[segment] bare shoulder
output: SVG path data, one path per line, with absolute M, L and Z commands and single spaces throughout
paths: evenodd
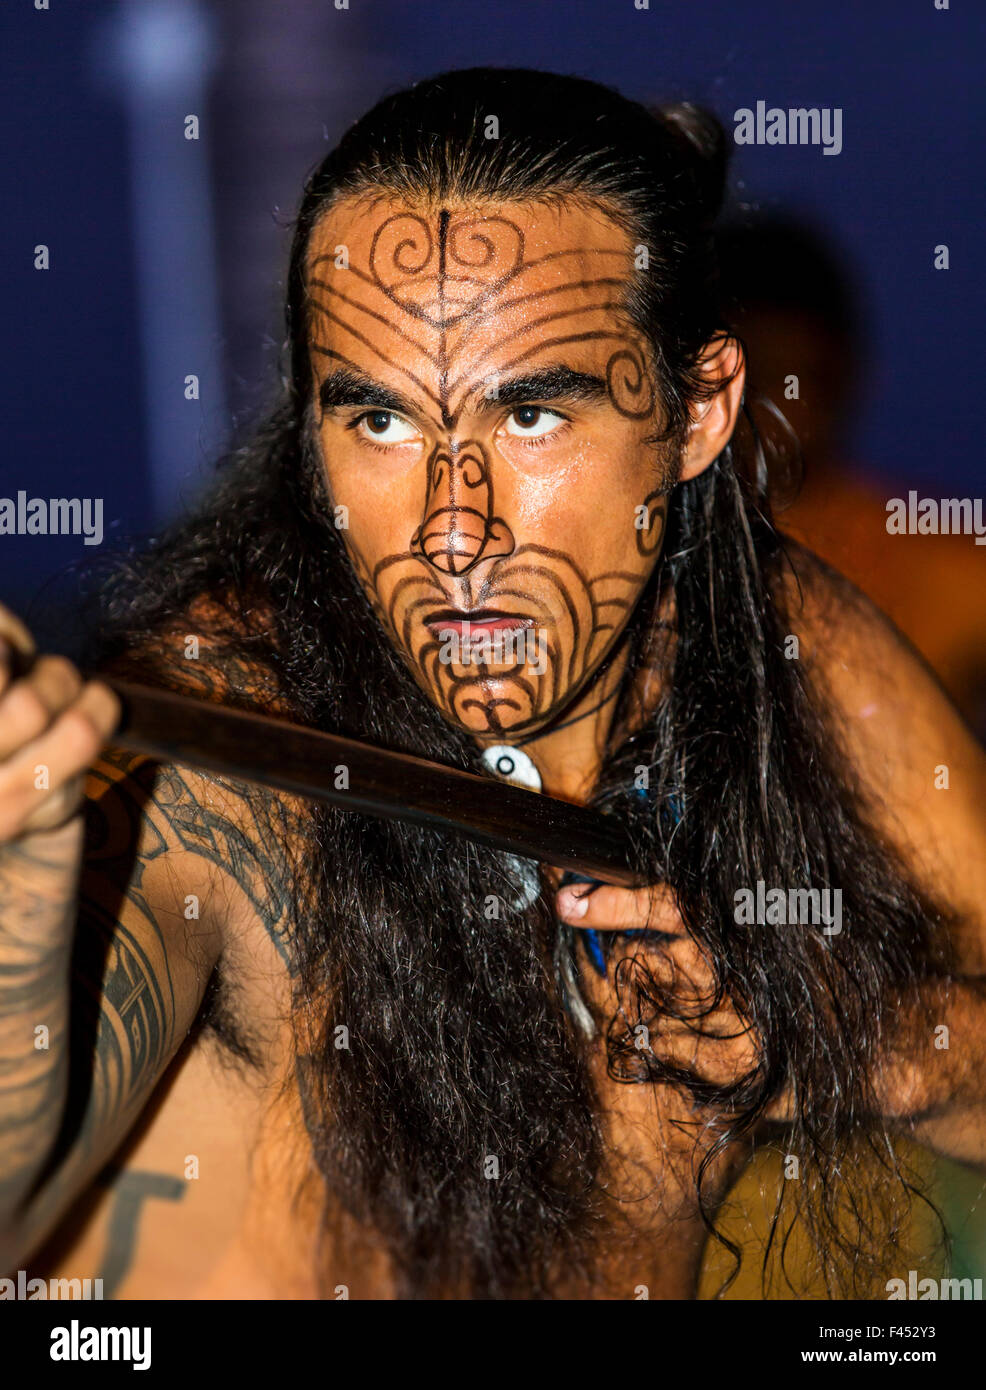
M 278 795 L 194 767 L 163 764 L 110 751 L 94 775 L 115 788 L 114 803 L 141 801 L 139 838 L 144 866 L 169 858 L 172 873 L 161 876 L 160 891 L 166 894 L 176 881 L 183 885 L 206 935 L 216 931 L 223 939 L 258 920 L 286 964 L 290 956 L 288 884 L 296 855 L 302 851 L 306 810 L 301 799 Z M 177 619 L 119 655 L 107 669 L 107 674 L 164 688 L 199 699 L 289 717 L 292 711 L 262 650 L 270 618 L 261 609 L 247 617 L 219 596 L 203 594 Z M 173 872 L 180 858 L 181 874 Z
M 228 933 L 249 917 L 258 917 L 286 953 L 287 909 L 283 884 L 285 873 L 277 837 L 277 808 L 266 798 L 253 798 L 246 788 L 189 767 L 162 763 L 122 750 L 108 747 L 91 770 L 86 783 L 86 848 L 82 884 L 85 904 L 109 926 L 129 905 L 154 926 L 179 978 L 192 990 L 207 977 L 220 955 Z
M 861 752 L 896 746 L 898 752 L 914 753 L 918 748 L 937 749 L 947 742 L 980 770 L 983 762 L 982 749 L 964 723 L 930 667 L 888 617 L 851 582 L 805 548 L 788 543 L 788 564 L 782 571 L 774 593 L 790 621 L 792 633 L 799 640 L 789 655 L 799 660 L 811 680 L 819 684 L 854 731 Z
M 182 613 L 161 623 L 156 629 L 126 647 L 105 667 L 107 674 L 196 696 L 205 700 L 253 708 L 261 712 L 288 715 L 291 707 L 266 655 L 272 622 L 271 614 L 260 606 L 248 612 L 224 594 L 200 593 Z
M 948 698 L 933 672 L 891 621 L 852 584 L 802 547 L 792 545 L 776 597 L 786 613 L 793 638 L 788 655 L 800 661 L 808 682 L 823 697 L 853 775 L 880 829 L 900 851 L 922 885 L 955 908 L 980 941 L 986 941 L 986 815 L 986 754 Z

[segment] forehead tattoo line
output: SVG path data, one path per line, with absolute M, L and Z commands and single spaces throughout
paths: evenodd
M 498 295 L 516 278 L 549 262 L 567 257 L 612 256 L 632 262 L 631 254 L 622 250 L 595 248 L 573 248 L 549 253 L 531 260 L 523 259 L 524 235 L 516 225 L 503 218 L 491 218 L 491 222 L 510 227 L 518 239 L 518 251 L 514 264 L 485 284 L 472 274 L 457 275 L 448 271 L 449 224 L 447 210 L 439 214 L 438 238 L 434 238 L 422 219 L 400 213 L 378 228 L 371 245 L 369 271 L 350 264 L 348 272 L 382 293 L 412 318 L 438 330 L 450 330 L 480 313 L 490 299 Z M 376 256 L 381 234 L 389 223 L 402 220 L 406 217 L 423 224 L 428 238 L 429 249 L 421 265 L 408 268 L 399 259 L 407 240 L 393 248 L 393 268 L 402 273 L 407 280 L 423 283 L 434 282 L 440 305 L 440 312 L 437 316 L 421 306 L 401 297 L 377 269 Z M 594 284 L 593 277 L 577 276 L 557 286 L 546 287 L 518 296 L 514 303 L 523 303 L 528 297 L 535 298 L 549 292 L 581 287 Z M 478 286 L 472 300 L 459 309 L 448 311 L 448 286 L 461 287 L 472 284 Z M 438 273 L 425 274 L 437 242 Z M 470 270 L 481 269 L 482 264 L 461 260 L 459 264 Z M 626 283 L 626 278 L 616 277 L 616 283 Z M 477 232 L 476 239 L 489 242 Z M 455 236 L 457 228 L 454 224 L 450 235 Z M 480 225 L 471 221 L 467 225 Z
M 624 307 L 619 300 L 603 299 L 581 303 L 564 309 L 557 309 L 533 318 L 529 318 L 505 337 L 501 336 L 495 346 L 486 350 L 480 357 L 479 362 L 509 342 L 518 339 L 548 323 L 563 319 L 603 312 L 607 310 L 619 311 Z M 456 342 L 456 354 L 461 354 L 469 341 L 481 328 L 485 328 L 499 317 L 504 317 L 504 306 L 494 303 L 469 330 L 467 334 L 459 336 Z
M 345 271 L 383 294 L 412 318 L 437 329 L 443 326 L 449 329 L 480 314 L 489 298 L 498 294 L 516 278 L 549 262 L 567 257 L 614 256 L 632 264 L 632 254 L 624 250 L 596 248 L 573 248 L 554 252 L 529 260 L 522 260 L 488 285 L 482 286 L 474 301 L 457 312 L 445 313 L 437 318 L 419 305 L 400 300 L 373 267 L 368 271 L 350 263 Z M 504 307 L 515 307 L 528 301 L 575 288 L 589 288 L 605 284 L 624 285 L 628 283 L 626 275 L 600 277 L 581 277 L 526 292 L 504 302 Z M 439 255 L 442 267 L 440 274 L 447 284 L 463 285 L 475 282 L 475 277 L 450 275 L 447 270 L 447 255 Z M 335 262 L 331 253 L 314 258 L 310 268 L 310 276 L 314 276 L 324 262 Z M 329 281 L 312 278 L 309 282 L 337 294 L 343 294 Z M 381 228 L 377 230 L 373 244 L 375 248 Z M 438 276 L 424 276 L 423 280 L 436 279 L 436 288 Z M 353 301 L 355 307 L 364 308 L 359 301 Z M 414 274 L 421 274 L 422 266 Z
M 433 400 L 439 403 L 437 398 L 411 369 L 394 360 L 362 333 L 329 310 L 320 307 L 319 312 L 326 318 L 336 321 L 348 333 L 388 366 L 403 373 Z M 316 342 L 312 346 L 314 351 L 327 352 L 331 351 Z
M 364 313 L 375 320 L 385 328 L 398 332 L 409 342 L 428 360 L 435 364 L 435 357 L 425 347 L 411 335 L 398 329 L 391 318 L 346 294 L 327 281 L 316 279 L 311 282 L 314 287 L 334 295 L 349 307 Z M 336 315 L 316 297 L 312 295 L 312 302 L 316 311 L 332 319 L 351 332 L 348 323 Z
M 438 214 L 437 236 L 423 216 L 400 212 L 384 220 L 374 232 L 369 259 L 369 272 L 349 266 L 361 281 L 372 285 L 406 316 L 434 329 L 438 334 L 437 352 L 433 354 L 401 325 L 324 284 L 329 293 L 338 293 L 350 306 L 368 313 L 437 367 L 439 378 L 437 397 L 412 370 L 392 360 L 349 323 L 317 301 L 317 307 L 395 370 L 400 370 L 440 409 L 445 429 L 453 428 L 463 402 L 450 409 L 450 393 L 461 383 L 464 373 L 450 386 L 451 361 L 465 343 L 450 351 L 450 331 L 460 323 L 471 323 L 462 338 L 471 338 L 481 318 L 489 317 L 487 307 L 515 277 L 537 265 L 567 257 L 610 256 L 631 259 L 625 248 L 568 248 L 525 261 L 525 236 L 517 224 L 501 216 L 478 217 L 468 214 L 454 222 L 447 207 Z M 587 287 L 593 281 L 588 277 L 530 292 L 532 298 Z M 407 295 L 429 285 L 434 281 L 437 315 Z M 468 284 L 477 286 L 470 302 L 451 310 L 449 288 L 459 291 Z M 402 238 L 389 245 L 390 265 L 381 269 L 377 259 L 385 236 Z M 587 305 L 557 314 L 599 312 L 611 304 Z M 523 326 L 511 339 L 532 331 L 540 323 Z M 493 275 L 485 281 L 477 274 L 493 266 Z M 555 339 L 534 349 L 560 344 L 565 339 Z M 387 269 L 398 274 L 389 284 L 385 278 Z M 498 258 L 505 263 L 502 273 L 495 273 Z M 324 256 L 315 259 L 314 268 L 332 257 Z M 466 273 L 450 273 L 449 262 Z M 531 350 L 507 366 L 534 355 Z M 506 229 L 507 245 L 497 244 Z M 437 259 L 437 274 L 428 270 Z M 523 294 L 512 302 L 524 304 Z M 468 253 L 459 242 L 468 241 Z
M 448 409 L 448 350 L 445 299 L 445 289 L 447 246 L 448 231 L 450 216 L 447 209 L 442 209 L 439 215 L 439 240 L 438 295 L 440 330 L 438 357 L 439 383 L 439 393 L 443 421 L 447 428 L 452 428 L 455 422 Z M 522 239 L 520 253 L 522 256 L 523 242 Z
M 461 353 L 470 340 L 493 318 L 515 308 L 542 299 L 580 289 L 627 287 L 627 281 L 619 277 L 599 277 L 591 280 L 566 282 L 478 308 L 463 331 L 457 335 L 455 353 Z M 312 286 L 335 296 L 349 307 L 367 315 L 414 347 L 431 365 L 437 365 L 436 355 L 430 352 L 413 334 L 397 325 L 393 319 L 348 295 L 328 281 L 317 278 L 311 281 Z M 603 300 L 584 304 L 529 320 L 513 336 L 520 334 L 554 318 L 607 309 L 621 310 L 626 306 L 619 300 Z M 356 332 L 343 320 L 313 295 L 314 307 L 348 331 Z M 405 308 L 388 296 L 390 303 L 406 314 Z
M 623 331 L 586 330 L 582 332 L 548 338 L 533 344 L 529 349 L 510 358 L 498 366 L 489 367 L 477 376 L 475 371 L 496 352 L 500 352 L 508 345 L 516 342 L 527 335 L 529 330 L 525 329 L 505 337 L 470 365 L 470 370 L 461 374 L 452 381 L 449 388 L 450 394 L 455 392 L 470 375 L 474 380 L 458 396 L 454 414 L 459 414 L 465 400 L 478 389 L 493 380 L 498 383 L 502 373 L 548 349 L 582 342 L 612 338 L 631 344 L 632 338 Z

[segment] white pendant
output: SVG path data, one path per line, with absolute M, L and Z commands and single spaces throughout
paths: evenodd
M 542 780 L 532 759 L 520 749 L 506 745 L 495 745 L 484 750 L 481 756 L 482 763 L 490 773 L 506 782 L 538 792 L 542 791 Z
M 500 780 L 537 792 L 542 790 L 542 781 L 535 765 L 529 756 L 521 750 L 505 745 L 495 745 L 483 751 L 481 761 L 486 769 Z M 527 859 L 513 855 L 506 855 L 507 861 L 518 877 L 518 893 L 507 904 L 509 911 L 525 911 L 540 894 L 541 887 L 537 861 Z

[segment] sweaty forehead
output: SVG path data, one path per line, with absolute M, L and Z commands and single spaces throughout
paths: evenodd
M 479 385 L 525 367 L 588 357 L 604 361 L 631 333 L 623 307 L 634 261 L 628 236 L 602 210 L 570 201 L 549 204 L 513 203 L 419 207 L 383 197 L 340 202 L 321 219 L 310 240 L 309 271 L 313 365 L 320 376 L 341 364 L 412 391 L 449 422 Z

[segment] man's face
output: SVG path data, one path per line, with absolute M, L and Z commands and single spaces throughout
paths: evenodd
M 663 427 L 648 348 L 622 308 L 636 268 L 627 236 L 601 212 L 575 204 L 416 208 L 381 198 L 342 201 L 317 226 L 309 252 L 315 413 L 328 487 L 348 553 L 376 613 L 424 692 L 449 719 L 486 742 L 543 728 L 585 686 L 618 639 L 659 554 L 666 510 L 667 454 L 651 440 Z

